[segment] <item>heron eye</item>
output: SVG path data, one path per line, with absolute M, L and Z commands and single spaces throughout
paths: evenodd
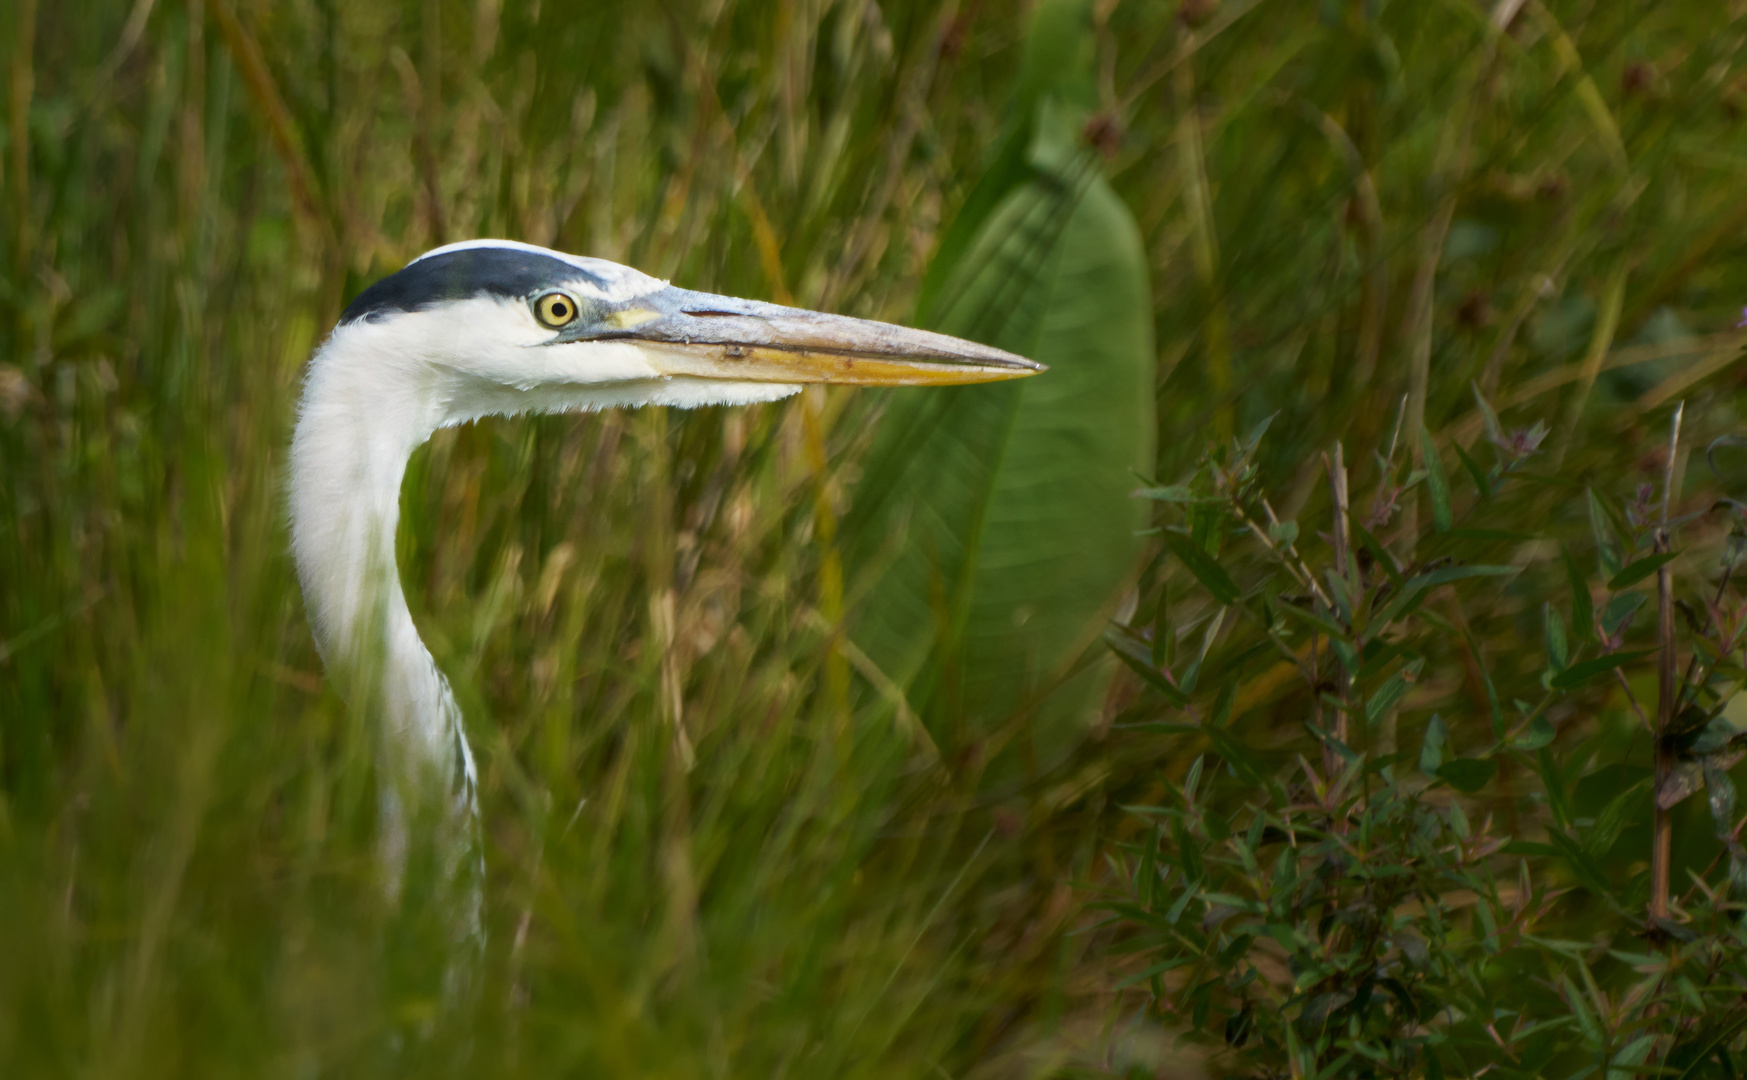
M 542 295 L 534 302 L 535 315 L 543 325 L 555 329 L 560 328 L 574 321 L 578 314 L 578 305 L 574 299 L 562 292 L 553 292 Z

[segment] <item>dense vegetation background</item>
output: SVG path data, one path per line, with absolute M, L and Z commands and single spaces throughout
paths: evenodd
M 0 12 L 0 819 L 0 1071 L 8 1075 L 1462 1075 L 1733 1074 L 1743 1032 L 1737 889 L 1747 885 L 1734 803 L 1740 604 L 1731 580 L 1743 483 L 1739 322 L 1747 299 L 1747 6 L 1735 0 L 1641 5 L 1574 0 L 1043 0 L 1026 11 L 977 0 L 185 2 L 10 4 Z M 288 559 L 280 488 L 301 365 L 352 294 L 430 245 L 504 235 L 626 262 L 689 286 L 936 326 L 1036 353 L 1053 371 L 1013 387 L 912 396 L 815 392 L 774 407 L 490 421 L 443 433 L 416 457 L 402 496 L 401 567 L 420 627 L 463 702 L 481 762 L 490 877 L 482 987 L 462 1002 L 440 992 L 442 931 L 402 920 L 376 887 L 370 732 L 324 685 Z M 1659 791 L 1673 815 L 1673 906 L 1652 920 L 1651 806 Z M 1685 672 L 1660 708 L 1656 649 Z M 1681 780 L 1651 782 L 1658 746 Z

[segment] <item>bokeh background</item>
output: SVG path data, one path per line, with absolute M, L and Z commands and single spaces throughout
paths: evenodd
M 895 1076 L 1202 1075 L 1203 1060 L 1121 987 L 1132 965 L 1086 910 L 1132 803 L 1186 762 L 1171 740 L 1131 740 L 1113 721 L 1138 691 L 1099 642 L 1159 550 L 1134 488 L 1183 475 L 1210 446 L 1274 417 L 1257 464 L 1290 515 L 1312 499 L 1324 449 L 1343 439 L 1362 488 L 1383 441 L 1479 432 L 1476 387 L 1516 426 L 1547 422 L 1546 456 L 1625 490 L 1654 475 L 1674 400 L 1707 439 L 1736 429 L 1747 265 L 1747 3 L 1478 0 L 944 0 L 403 0 L 167 0 L 66 4 L 8 0 L 0 20 L 0 756 L 0 1071 L 9 1076 Z M 400 919 L 377 887 L 370 733 L 324 685 L 287 554 L 282 473 L 302 365 L 351 295 L 432 245 L 504 236 L 625 262 L 685 286 L 937 327 L 1034 354 L 1053 371 L 1019 385 L 924 394 L 817 392 L 773 406 L 488 421 L 441 433 L 415 457 L 403 494 L 400 565 L 420 628 L 463 703 L 480 759 L 490 885 L 481 989 L 462 1003 L 440 992 L 444 931 Z

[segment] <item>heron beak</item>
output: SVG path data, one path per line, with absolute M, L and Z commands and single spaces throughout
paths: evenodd
M 792 384 L 821 383 L 848 385 L 946 385 L 989 382 L 1029 376 L 1045 370 L 1044 366 L 1012 353 L 941 334 L 872 321 L 669 287 L 627 303 L 574 335 L 565 335 L 568 340 L 631 340 L 637 342 L 650 362 L 664 375 L 719 380 Z

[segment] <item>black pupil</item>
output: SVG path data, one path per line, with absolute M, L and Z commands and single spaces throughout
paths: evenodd
M 555 319 L 563 319 L 567 317 L 569 312 L 569 308 L 567 303 L 561 299 L 556 299 L 551 302 L 551 316 Z

